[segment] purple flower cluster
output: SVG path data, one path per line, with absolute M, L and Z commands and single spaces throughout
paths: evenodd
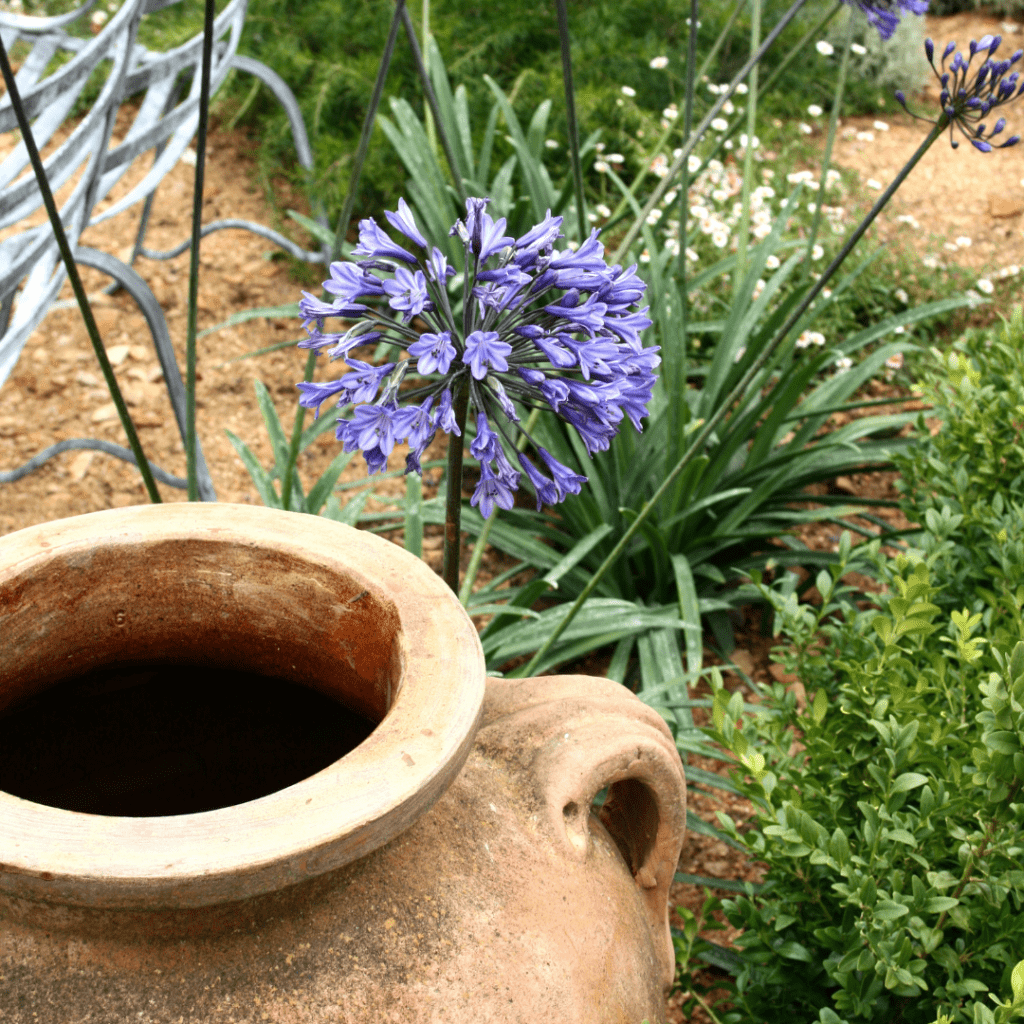
M 597 230 L 577 249 L 556 250 L 562 218 L 550 215 L 520 238 L 505 236 L 506 220 L 486 213 L 488 199 L 470 198 L 465 219 L 457 221 L 449 234 L 461 241 L 464 253 L 463 281 L 467 304 L 458 318 L 453 313 L 448 283 L 457 273 L 442 252 L 422 235 L 407 204 L 400 198 L 397 212 L 386 212 L 389 223 L 420 251 L 419 256 L 393 241 L 372 218 L 361 221 L 355 263 L 332 263 L 324 289 L 335 298 L 326 303 L 305 292 L 299 304 L 309 338 L 298 345 L 344 359 L 350 371 L 326 383 L 299 382 L 301 405 L 318 410 L 327 399 L 358 406 L 350 419 L 339 419 L 336 435 L 348 451 L 361 450 L 371 473 L 383 472 L 396 442 L 408 441 L 407 471 L 421 472 L 420 458 L 438 430 L 461 437 L 456 411 L 460 395 L 465 397 L 477 431 L 469 451 L 480 463 L 480 479 L 471 501 L 486 519 L 496 506 L 509 510 L 524 473 L 536 495 L 538 509 L 579 491 L 585 480 L 533 441 L 521 420 L 524 409 L 551 409 L 576 429 L 589 453 L 606 450 L 625 417 L 640 431 L 660 360 L 657 347 L 644 348 L 640 334 L 651 322 L 637 305 L 647 287 L 633 267 L 607 266 Z M 349 355 L 355 347 L 380 340 L 395 343 L 409 354 L 398 362 L 375 367 Z M 357 321 L 344 332 L 324 333 L 327 317 Z M 543 469 L 517 449 L 518 434 L 527 437 Z M 423 383 L 400 391 L 400 385 L 413 364 Z M 415 317 L 428 327 L 422 334 L 412 328 Z
M 923 15 L 928 11 L 929 0 L 843 0 L 848 4 L 861 10 L 869 23 L 876 28 L 882 40 L 888 40 L 894 34 L 903 13 Z
M 1024 50 L 1019 49 L 1007 60 L 994 60 L 993 56 L 1001 42 L 1001 36 L 986 35 L 978 42 L 972 40 L 969 47 L 970 56 L 966 60 L 953 41 L 947 44 L 940 62 L 941 72 L 934 64 L 934 43 L 930 38 L 925 41 L 926 55 L 941 85 L 940 102 L 950 125 L 950 144 L 955 150 L 960 144 L 953 137 L 953 126 L 958 127 L 976 149 L 986 153 L 995 148 L 1005 148 L 1020 143 L 1020 135 L 1013 135 L 994 147 L 988 140 L 1002 133 L 1007 122 L 1001 116 L 986 134 L 986 124 L 980 122 L 995 108 L 1006 104 L 1024 94 L 1024 81 L 1018 86 L 1020 71 L 1007 72 L 1024 57 Z M 934 121 L 919 117 L 907 108 L 904 93 L 897 91 L 896 98 L 916 119 Z M 977 54 L 983 54 L 982 62 L 971 75 L 969 68 Z M 947 71 L 946 63 L 952 54 L 952 60 Z

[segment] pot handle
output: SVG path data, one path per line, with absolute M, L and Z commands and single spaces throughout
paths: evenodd
M 478 744 L 524 768 L 528 764 L 550 828 L 574 860 L 586 860 L 590 846 L 590 816 L 593 799 L 606 786 L 609 791 L 598 816 L 622 854 L 639 887 L 652 933 L 661 950 L 667 984 L 674 978 L 675 960 L 669 924 L 668 899 L 686 829 L 686 790 L 683 765 L 668 727 L 660 716 L 619 683 L 598 676 L 564 675 L 521 680 L 488 678 Z

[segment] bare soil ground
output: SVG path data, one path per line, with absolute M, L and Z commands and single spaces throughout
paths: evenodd
M 878 238 L 899 238 L 917 250 L 985 272 L 1024 260 L 1024 145 L 985 156 L 964 143 L 957 152 L 939 140 L 874 227 Z M 259 319 L 202 337 L 198 342 L 197 423 L 219 501 L 258 503 L 255 488 L 224 432 L 231 429 L 269 466 L 273 457 L 253 391 L 253 379 L 263 380 L 288 431 L 296 410 L 296 382 L 302 378 L 306 353 L 291 347 L 247 361 L 226 362 L 254 350 L 303 336 L 297 320 Z M 0 469 L 13 469 L 59 439 L 92 436 L 126 444 L 77 309 L 53 311 L 30 339 L 12 376 L 0 388 Z M 102 296 L 107 279 L 88 269 L 84 273 L 101 332 L 148 457 L 165 470 L 184 477 L 184 454 L 147 328 L 127 295 Z M 46 520 L 147 501 L 136 469 L 103 453 L 68 452 L 16 482 L 0 485 L 0 535 Z M 303 288 L 315 291 L 324 273 L 314 267 L 300 277 L 260 238 L 237 230 L 208 235 L 201 247 L 199 330 L 221 323 L 238 310 L 295 302 Z M 253 157 L 255 142 L 242 132 L 214 128 L 209 147 L 203 221 L 238 216 L 281 228 L 285 221 L 256 179 Z M 885 117 L 889 131 L 874 130 L 874 141 L 857 141 L 855 131 L 872 130 L 872 118 L 848 119 L 843 126 L 854 134 L 837 142 L 836 163 L 886 185 L 923 137 L 923 127 L 905 115 Z M 135 267 L 150 285 L 165 311 L 180 366 L 184 367 L 189 255 L 167 261 L 139 260 Z M 182 161 L 158 191 L 147 245 L 169 250 L 189 236 L 193 168 Z M 762 869 L 722 843 L 690 833 L 680 861 L 681 870 L 702 876 L 759 879 Z M 757 611 L 749 609 L 733 660 L 754 680 L 780 678 L 768 655 L 773 642 L 761 635 Z M 1010 51 L 1023 36 L 1005 31 L 1000 19 L 974 14 L 929 20 L 928 31 L 940 45 L 952 37 L 961 42 L 1002 31 Z M 125 257 L 132 249 L 139 208 L 85 233 L 82 242 Z M 748 802 L 691 788 L 690 807 L 712 823 L 719 808 L 744 821 L 753 813 Z M 299 459 L 299 473 L 307 490 L 338 452 L 332 432 L 327 432 Z M 872 474 L 834 481 L 834 491 L 894 498 L 893 474 Z M 800 534 L 810 546 L 834 548 L 840 536 L 832 526 L 807 526 Z M 698 911 L 704 894 L 693 886 L 675 886 L 672 903 Z M 440 530 L 427 528 L 425 558 L 440 569 Z M 309 212 L 299 198 L 277 183 L 283 206 Z M 1024 132 L 1024 104 L 1015 105 L 1007 132 Z M 362 459 L 356 456 L 341 478 L 352 481 L 366 474 Z M 934 88 L 913 103 L 917 111 L 934 110 L 937 94 Z M 184 491 L 158 484 L 163 501 L 185 501 Z M 941 247 L 963 235 L 972 238 L 971 247 L 949 252 Z M 897 388 L 874 381 L 870 396 L 898 395 Z M 401 494 L 401 480 L 377 485 L 384 494 Z M 116 199 L 144 172 L 142 166 L 117 188 Z M 733 931 L 705 932 L 712 941 L 728 943 Z M 669 1020 L 681 1021 L 678 996 L 669 1002 Z M 602 672 L 601 659 L 590 659 L 578 670 Z M 336 365 L 318 368 L 318 380 L 337 373 Z M 694 758 L 701 768 L 723 770 L 717 762 Z M 920 229 L 896 220 L 903 213 L 915 217 Z M 743 685 L 738 675 L 725 676 L 731 689 Z M 703 1024 L 710 1019 L 699 1010 L 688 1019 Z M 895 511 L 888 516 L 895 525 L 905 525 Z M 707 664 L 721 661 L 706 648 Z M 291 235 L 313 248 L 298 229 Z M 427 474 L 427 493 L 437 481 Z M 427 458 L 443 455 L 441 444 Z

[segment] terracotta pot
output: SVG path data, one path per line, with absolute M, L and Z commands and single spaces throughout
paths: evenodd
M 156 816 L 85 813 L 0 792 L 0 1019 L 11 1024 L 246 1022 L 622 1022 L 661 1021 L 674 966 L 666 903 L 685 828 L 685 787 L 679 755 L 661 718 L 615 682 L 582 676 L 486 681 L 477 632 L 459 604 L 430 568 L 390 543 L 328 520 L 241 505 L 182 503 L 111 510 L 32 527 L 0 538 L 0 708 L 9 724 L 58 693 L 101 699 L 66 680 L 160 664 L 178 673 L 159 693 L 168 723 L 202 667 L 253 673 L 313 688 L 376 726 L 346 755 L 280 790 L 216 809 Z M 119 769 L 129 784 L 137 768 L 130 730 L 120 730 Z M 54 755 L 63 770 L 74 761 L 75 729 Z M 105 698 L 118 715 L 136 691 L 127 688 Z M 603 787 L 611 787 L 599 817 L 590 806 Z M 103 758 L 98 739 L 88 752 Z

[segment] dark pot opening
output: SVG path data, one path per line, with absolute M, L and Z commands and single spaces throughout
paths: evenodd
M 42 804 L 88 814 L 136 817 L 165 816 L 208 811 L 250 801 L 293 785 L 329 766 L 365 740 L 376 724 L 323 693 L 283 679 L 200 664 L 110 665 L 54 685 L 9 709 L 0 719 L 0 790 Z

